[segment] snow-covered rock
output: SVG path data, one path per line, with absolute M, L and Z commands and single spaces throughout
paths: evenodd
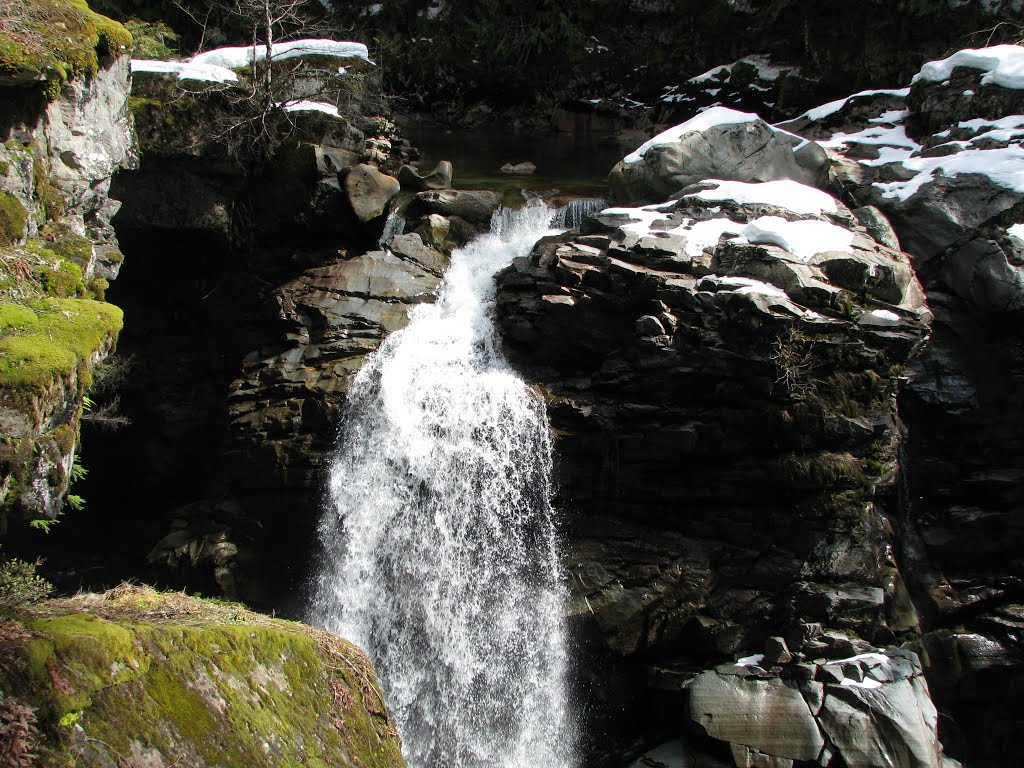
M 650 139 L 616 165 L 608 178 L 613 199 L 620 202 L 650 202 L 664 199 L 691 184 L 707 179 L 716 179 L 755 182 L 790 179 L 811 185 L 824 177 L 827 163 L 824 151 L 813 143 L 780 129 L 770 126 L 755 115 L 724 108 L 713 108 Z

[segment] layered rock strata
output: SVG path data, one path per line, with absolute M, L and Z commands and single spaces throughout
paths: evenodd
M 903 462 L 905 490 L 899 523 L 905 572 L 924 620 L 927 669 L 938 702 L 952 713 L 949 737 L 965 743 L 975 756 L 1001 759 L 1014 736 L 1002 713 L 1014 700 L 1024 666 L 1018 647 L 1024 620 L 1022 593 L 1020 501 L 1024 484 L 1024 451 L 1020 437 L 1023 358 L 1018 321 L 1024 308 L 1024 241 L 1020 224 L 1024 182 L 1020 156 L 1024 133 L 1023 82 L 1007 74 L 1022 50 L 1013 46 L 961 51 L 925 65 L 906 88 L 857 95 L 811 111 L 790 129 L 821 141 L 835 159 L 833 179 L 856 199 L 885 211 L 923 282 L 935 320 L 931 341 L 910 367 L 899 405 L 909 433 Z
M 669 202 L 640 208 L 610 208 L 585 220 L 579 231 L 548 239 L 499 276 L 498 317 L 508 355 L 545 393 L 557 441 L 560 503 L 571 516 L 565 538 L 578 628 L 595 654 L 594 668 L 622 665 L 667 691 L 686 669 L 699 670 L 707 660 L 757 647 L 784 628 L 800 634 L 810 622 L 843 629 L 877 644 L 887 644 L 917 626 L 892 555 L 895 481 L 899 428 L 895 415 L 896 386 L 906 364 L 927 337 L 931 315 L 906 254 L 886 244 L 884 217 L 873 209 L 852 211 L 827 194 L 788 179 L 761 183 L 713 180 L 685 187 Z M 730 177 L 772 173 L 774 156 L 759 164 L 740 148 L 732 158 L 714 158 Z M 593 681 L 592 694 L 607 696 L 616 683 Z M 730 129 L 742 131 L 743 117 L 732 113 Z

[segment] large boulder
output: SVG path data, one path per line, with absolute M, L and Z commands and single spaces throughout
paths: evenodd
M 837 759 L 850 768 L 870 768 L 883 765 L 898 768 L 950 768 L 958 763 L 945 757 L 937 736 L 938 718 L 916 654 L 897 648 L 867 649 L 850 657 L 810 663 L 767 664 L 765 654 L 756 654 L 699 674 L 688 686 L 690 715 L 712 737 L 730 743 L 738 765 L 779 765 L 763 758 L 810 761 L 829 766 Z
M 497 194 L 488 190 L 449 190 L 428 191 L 417 194 L 414 200 L 410 205 L 409 216 L 424 215 L 432 213 L 448 217 L 456 217 L 477 226 L 489 226 L 493 213 L 500 207 L 500 200 Z
M 19 712 L 17 737 L 4 739 L 4 751 L 15 756 L 11 766 L 36 764 L 20 757 L 30 750 L 44 765 L 68 759 L 85 768 L 115 765 L 164 766 L 177 764 L 270 766 L 287 764 L 360 765 L 370 768 L 402 768 L 401 745 L 368 657 L 351 643 L 321 630 L 252 613 L 237 604 L 202 601 L 177 593 L 163 594 L 125 584 L 103 595 L 80 594 L 71 599 L 45 602 L 22 617 L 23 625 L 5 621 L 6 639 L 0 653 L 0 697 L 5 719 Z
M 707 671 L 698 676 L 689 686 L 691 718 L 703 726 L 709 735 L 717 739 L 754 748 L 768 755 L 804 761 L 817 761 L 825 744 L 823 735 L 800 690 L 786 686 L 779 681 L 748 679 L 733 675 L 721 675 L 714 671 Z
M 411 191 L 417 191 L 447 189 L 451 187 L 453 172 L 452 164 L 446 160 L 441 160 L 432 171 L 422 174 L 412 165 L 404 165 L 399 168 L 397 177 L 403 189 Z
M 651 139 L 617 164 L 608 177 L 613 201 L 628 203 L 652 202 L 665 199 L 688 185 L 707 179 L 717 179 L 756 182 L 789 179 L 812 185 L 825 178 L 828 164 L 824 151 L 815 143 L 769 125 L 755 115 L 717 106 Z
M 350 169 L 345 177 L 344 186 L 349 202 L 357 218 L 364 223 L 368 222 L 383 215 L 392 199 L 397 195 L 400 189 L 399 181 L 366 164 L 359 164 Z

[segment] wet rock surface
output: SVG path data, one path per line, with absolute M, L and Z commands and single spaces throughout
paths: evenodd
M 1018 154 L 1024 136 L 1021 91 L 996 82 L 989 73 L 1001 55 L 1015 55 L 1015 49 L 996 49 L 969 54 L 974 66 L 930 63 L 904 92 L 856 98 L 797 132 L 826 141 L 837 163 L 832 177 L 855 197 L 886 213 L 924 286 L 934 318 L 932 338 L 910 366 L 899 409 L 908 430 L 903 465 L 905 488 L 899 524 L 904 573 L 922 618 L 931 687 L 939 706 L 952 714 L 948 737 L 972 759 L 999 759 L 1013 737 L 999 714 L 1014 699 L 1009 690 L 1021 682 L 1021 658 L 1013 649 L 1019 630 L 1013 612 L 1020 599 L 1020 500 L 1024 454 L 1017 425 L 1021 421 L 1022 342 L 1019 330 L 1024 272 L 1018 226 L 1022 197 Z
M 581 229 L 540 242 L 530 255 L 499 275 L 497 316 L 508 357 L 545 392 L 555 433 L 560 502 L 569 514 L 566 541 L 578 631 L 587 637 L 595 669 L 619 659 L 665 691 L 677 690 L 679 674 L 770 640 L 780 662 L 787 630 L 802 644 L 801 623 L 813 622 L 882 644 L 895 638 L 888 621 L 901 597 L 891 552 L 898 427 L 894 417 L 897 373 L 927 338 L 932 316 L 906 253 L 892 249 L 882 215 L 868 217 L 875 235 L 834 198 L 790 180 L 775 183 L 710 181 L 682 189 L 674 200 L 641 208 L 611 208 L 584 220 Z M 748 738 L 741 761 L 818 759 L 825 741 L 801 694 L 777 681 L 759 683 L 736 711 L 764 704 L 765 742 Z M 771 733 L 807 732 L 795 754 L 781 754 L 771 743 Z M 589 693 L 599 701 L 610 694 L 611 682 L 594 678 Z M 709 730 L 713 737 L 730 741 L 720 717 Z M 772 728 L 770 710 L 794 727 Z

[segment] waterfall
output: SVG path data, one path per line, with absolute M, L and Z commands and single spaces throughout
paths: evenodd
M 544 403 L 503 362 L 491 318 L 495 272 L 529 250 L 547 230 L 551 211 L 536 201 L 519 210 L 496 213 L 490 231 L 454 253 L 436 304 L 416 307 L 408 327 L 391 335 L 364 365 L 350 389 L 349 404 L 330 474 L 330 504 L 320 528 L 326 556 L 316 589 L 312 620 L 366 648 L 375 662 L 411 768 L 572 768 L 573 739 L 566 687 L 565 589 L 559 564 L 549 496 L 551 457 Z
M 406 223 L 405 218 L 396 210 L 392 210 L 385 221 L 384 227 L 381 235 L 378 240 L 378 246 L 384 247 L 392 238 L 397 235 L 403 234 Z
M 551 219 L 552 226 L 558 229 L 576 229 L 586 217 L 607 207 L 609 201 L 599 198 L 579 198 L 571 200 L 556 210 Z

